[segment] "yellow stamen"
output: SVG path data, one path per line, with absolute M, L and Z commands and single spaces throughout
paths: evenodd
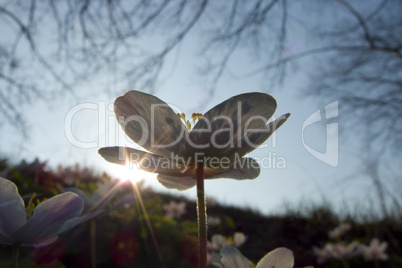
M 32 214 L 34 210 L 35 206 L 33 202 L 33 200 L 36 196 L 36 193 L 33 193 L 30 198 L 30 199 L 26 208 L 26 218 L 28 219 Z
M 188 120 L 186 120 L 185 115 L 184 113 L 177 113 L 178 116 L 182 119 L 186 126 L 187 126 L 188 130 L 191 130 L 192 126 L 191 122 Z M 199 120 L 202 116 L 202 114 L 200 113 L 192 113 L 192 116 L 191 116 L 193 123 L 194 126 L 196 122 L 196 120 Z
M 30 198 L 30 199 L 26 208 L 26 217 L 28 220 L 31 216 L 36 206 L 45 201 L 47 200 L 47 198 L 41 199 L 43 200 L 37 199 L 34 202 L 34 200 L 36 197 L 36 193 L 33 193 Z M 36 202 L 36 205 L 35 204 Z
M 195 123 L 196 118 L 197 120 L 197 113 L 192 113 L 192 117 L 191 117 L 193 121 L 194 125 Z
M 231 236 L 229 236 L 227 240 L 227 241 L 230 246 L 233 242 L 233 237 Z
M 43 202 L 47 200 L 47 198 L 43 198 L 42 200 L 38 199 L 36 201 L 36 206 Z

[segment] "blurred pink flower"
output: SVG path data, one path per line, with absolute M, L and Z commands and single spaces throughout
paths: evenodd
M 380 240 L 376 238 L 373 238 L 370 243 L 369 246 L 361 244 L 359 244 L 359 250 L 362 255 L 366 261 L 384 260 L 388 260 L 388 256 L 385 252 L 387 248 L 388 244 L 387 242 L 381 242 L 380 244 Z
M 60 165 L 56 168 L 58 169 L 54 172 L 54 176 L 58 179 L 56 180 L 60 181 L 63 185 L 68 186 L 73 186 L 77 185 L 80 181 L 95 181 L 95 179 L 92 175 L 88 168 L 82 168 L 78 165 L 80 164 L 76 164 L 72 167 L 64 167 Z
M 342 236 L 351 229 L 351 225 L 347 223 L 343 223 L 341 224 L 329 232 L 328 234 L 331 239 L 336 239 L 341 237 Z
M 313 252 L 318 258 L 317 262 L 322 263 L 330 259 L 343 260 L 347 260 L 359 254 L 357 250 L 359 245 L 357 242 L 353 242 L 349 244 L 347 244 L 344 242 L 340 242 L 335 244 L 333 243 L 327 243 L 322 249 L 315 247 L 313 247 Z
M 163 208 L 165 211 L 165 215 L 166 217 L 171 219 L 176 218 L 178 219 L 179 218 L 186 213 L 186 203 L 182 201 L 183 202 L 176 202 L 172 200 L 168 204 L 164 204 L 163 207 Z

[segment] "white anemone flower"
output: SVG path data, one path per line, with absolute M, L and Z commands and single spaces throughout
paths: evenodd
M 165 211 L 165 215 L 166 217 L 171 219 L 175 218 L 179 219 L 180 217 L 186 213 L 186 204 L 184 201 L 180 202 L 176 202 L 172 200 L 167 204 L 163 204 L 163 208 Z
M 247 239 L 247 238 L 244 233 L 240 232 L 235 232 L 233 236 L 234 237 L 231 237 L 227 238 L 222 235 L 218 234 L 213 235 L 211 238 L 211 242 L 210 244 L 212 249 L 219 251 L 221 249 L 230 246 L 238 248 L 239 247 L 243 244 L 244 244 Z
M 255 267 L 258 268 L 292 268 L 294 265 L 294 259 L 293 252 L 286 248 L 282 247 L 274 250 L 265 255 L 257 264 Z M 225 247 L 220 252 L 220 261 L 213 263 L 216 267 L 221 268 L 252 268 L 253 266 L 251 262 L 244 256 L 243 256 L 239 250 L 233 247 Z
M 0 177 L 0 243 L 5 244 L 17 244 L 40 247 L 50 244 L 57 240 L 58 235 L 89 219 L 98 214 L 94 213 L 88 214 L 84 216 L 80 216 L 84 206 L 84 202 L 76 193 L 68 192 L 57 195 L 38 204 L 33 211 L 32 216 L 27 216 L 24 201 L 18 193 L 18 189 L 14 183 L 6 179 Z
M 360 244 L 355 241 L 348 244 L 344 242 L 332 243 L 327 243 L 322 249 L 315 247 L 313 247 L 313 252 L 318 258 L 317 262 L 322 263 L 330 259 L 343 260 L 347 260 L 352 258 L 358 255 L 359 254 L 358 249 L 358 245 Z
M 331 239 L 337 239 L 344 235 L 346 233 L 351 229 L 351 225 L 348 223 L 341 223 L 341 224 L 329 232 L 328 235 Z
M 246 93 L 232 97 L 211 109 L 202 116 L 197 113 L 193 114 L 194 127 L 190 130 L 190 122 L 183 123 L 184 115 L 180 117 L 163 101 L 152 95 L 137 91 L 130 91 L 122 96 L 118 97 L 114 103 L 116 118 L 126 134 L 136 143 L 148 152 L 126 147 L 106 147 L 99 150 L 100 155 L 110 162 L 123 165 L 134 165 L 146 171 L 157 173 L 158 179 L 165 187 L 182 190 L 188 189 L 196 185 L 195 175 L 198 165 L 203 166 L 203 178 L 207 179 L 224 178 L 230 178 L 239 180 L 256 178 L 260 172 L 260 167 L 256 160 L 244 156 L 255 149 L 263 143 L 286 121 L 290 114 L 286 114 L 267 124 L 268 120 L 272 117 L 276 109 L 276 101 L 272 96 L 262 93 Z
M 382 242 L 377 238 L 373 238 L 370 243 L 369 246 L 361 244 L 359 244 L 359 250 L 363 256 L 366 261 L 387 260 L 388 260 L 388 256 L 385 252 L 388 246 L 388 242 Z

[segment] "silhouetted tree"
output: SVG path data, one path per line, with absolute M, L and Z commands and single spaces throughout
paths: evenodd
M 398 0 L 347 1 L 343 0 L 311 1 L 267 0 L 240 1 L 176 0 L 95 1 L 87 0 L 53 1 L 17 0 L 0 2 L 0 28 L 3 37 L 0 41 L 0 110 L 2 117 L 17 126 L 23 127 L 22 105 L 37 98 L 50 99 L 66 92 L 73 96 L 81 84 L 101 79 L 116 84 L 116 88 L 139 89 L 152 92 L 163 68 L 169 68 L 167 61 L 186 37 L 197 40 L 200 61 L 193 64 L 202 69 L 205 81 L 200 89 L 209 91 L 209 96 L 215 92 L 217 83 L 228 68 L 235 54 L 245 52 L 255 59 L 256 68 L 238 76 L 247 76 L 263 73 L 272 83 L 293 78 L 289 67 L 298 67 L 312 76 L 307 90 L 315 97 L 322 97 L 339 100 L 341 106 L 360 127 L 367 126 L 368 137 L 400 148 L 402 140 L 401 132 L 402 63 L 402 2 Z

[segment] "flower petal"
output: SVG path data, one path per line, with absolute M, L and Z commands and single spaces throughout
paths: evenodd
M 10 244 L 10 241 L 6 238 L 8 237 L 6 237 L 1 234 L 0 235 L 0 244 Z
M 247 258 L 243 256 L 239 250 L 233 247 L 227 247 L 220 250 L 221 260 L 220 260 L 224 268 L 251 268 L 253 267 L 251 263 Z
M 87 210 L 93 203 L 92 201 L 84 191 L 75 187 L 68 187 L 63 189 L 63 192 L 72 192 L 76 194 L 81 198 L 83 199 L 84 203 L 84 210 Z
M 276 268 L 292 268 L 294 264 L 294 259 L 293 252 L 290 250 L 286 248 L 277 248 L 266 255 L 259 261 L 256 267 L 257 268 L 275 267 Z
M 248 93 L 235 96 L 221 103 L 210 110 L 200 118 L 190 134 L 190 139 L 189 143 L 192 144 L 194 152 L 205 152 L 206 156 L 228 156 L 228 152 L 234 147 L 242 147 L 242 141 L 244 137 L 246 129 L 262 129 L 266 126 L 268 119 L 272 116 L 276 109 L 276 100 L 270 95 L 263 93 Z
M 260 167 L 258 163 L 255 159 L 245 157 L 234 163 L 233 164 L 230 169 L 224 171 L 218 170 L 217 171 L 213 170 L 207 173 L 205 177 L 206 179 L 227 178 L 240 180 L 249 179 L 254 179 L 259 176 L 260 172 Z M 213 173 L 215 172 L 220 172 L 218 173 Z
M 35 209 L 31 219 L 27 221 L 27 223 L 13 233 L 13 234 L 10 238 L 11 241 L 29 245 L 34 245 L 54 236 L 56 236 L 59 229 L 68 219 L 80 215 L 83 209 L 84 203 L 82 199 L 76 194 L 71 192 L 67 192 L 53 197 L 39 204 Z
M 247 239 L 247 238 L 244 233 L 240 232 L 235 232 L 233 236 L 233 240 L 232 244 L 233 246 L 238 248 L 239 247 L 244 244 L 244 243 Z
M 248 133 L 246 132 L 244 137 L 241 142 L 242 146 L 240 147 L 234 147 L 228 150 L 227 154 L 232 156 L 236 154 L 241 157 L 249 153 L 257 148 L 267 140 L 282 124 L 286 122 L 290 114 L 286 114 L 271 122 L 262 129 L 255 129 L 253 130 L 248 128 Z
M 24 202 L 18 192 L 16 185 L 12 182 L 4 178 L 0 177 L 0 236 L 7 238 L 15 231 L 26 223 L 26 214 L 24 204 Z
M 57 232 L 57 234 L 60 234 L 65 232 L 86 221 L 95 217 L 104 212 L 104 210 L 100 209 L 84 215 L 79 217 L 74 217 L 65 221 L 63 225 L 61 227 Z
M 158 98 L 149 94 L 137 91 L 128 91 L 126 94 L 116 99 L 114 103 L 114 108 L 117 120 L 127 135 L 135 142 L 147 150 L 159 155 L 168 156 L 172 152 L 179 155 L 186 149 L 185 134 L 187 130 L 185 126 L 175 112 L 164 102 Z
M 58 236 L 54 236 L 52 237 L 43 239 L 45 240 L 40 240 L 35 243 L 34 247 L 41 247 L 46 246 L 55 242 L 58 238 Z
M 218 250 L 219 250 L 228 246 L 228 242 L 227 238 L 220 234 L 216 234 L 211 237 L 211 241 L 213 249 Z
M 99 154 L 106 160 L 112 163 L 130 166 L 136 166 L 141 169 L 145 171 L 167 175 L 174 176 L 180 176 L 184 168 L 185 161 L 178 162 L 179 158 L 176 158 L 176 161 L 171 161 L 175 159 L 173 159 L 166 157 L 126 147 L 105 147 L 98 150 Z
M 158 181 L 165 187 L 169 189 L 186 190 L 191 188 L 195 186 L 196 184 L 196 180 L 191 177 L 185 176 L 186 177 L 172 176 L 159 174 L 157 177 Z

